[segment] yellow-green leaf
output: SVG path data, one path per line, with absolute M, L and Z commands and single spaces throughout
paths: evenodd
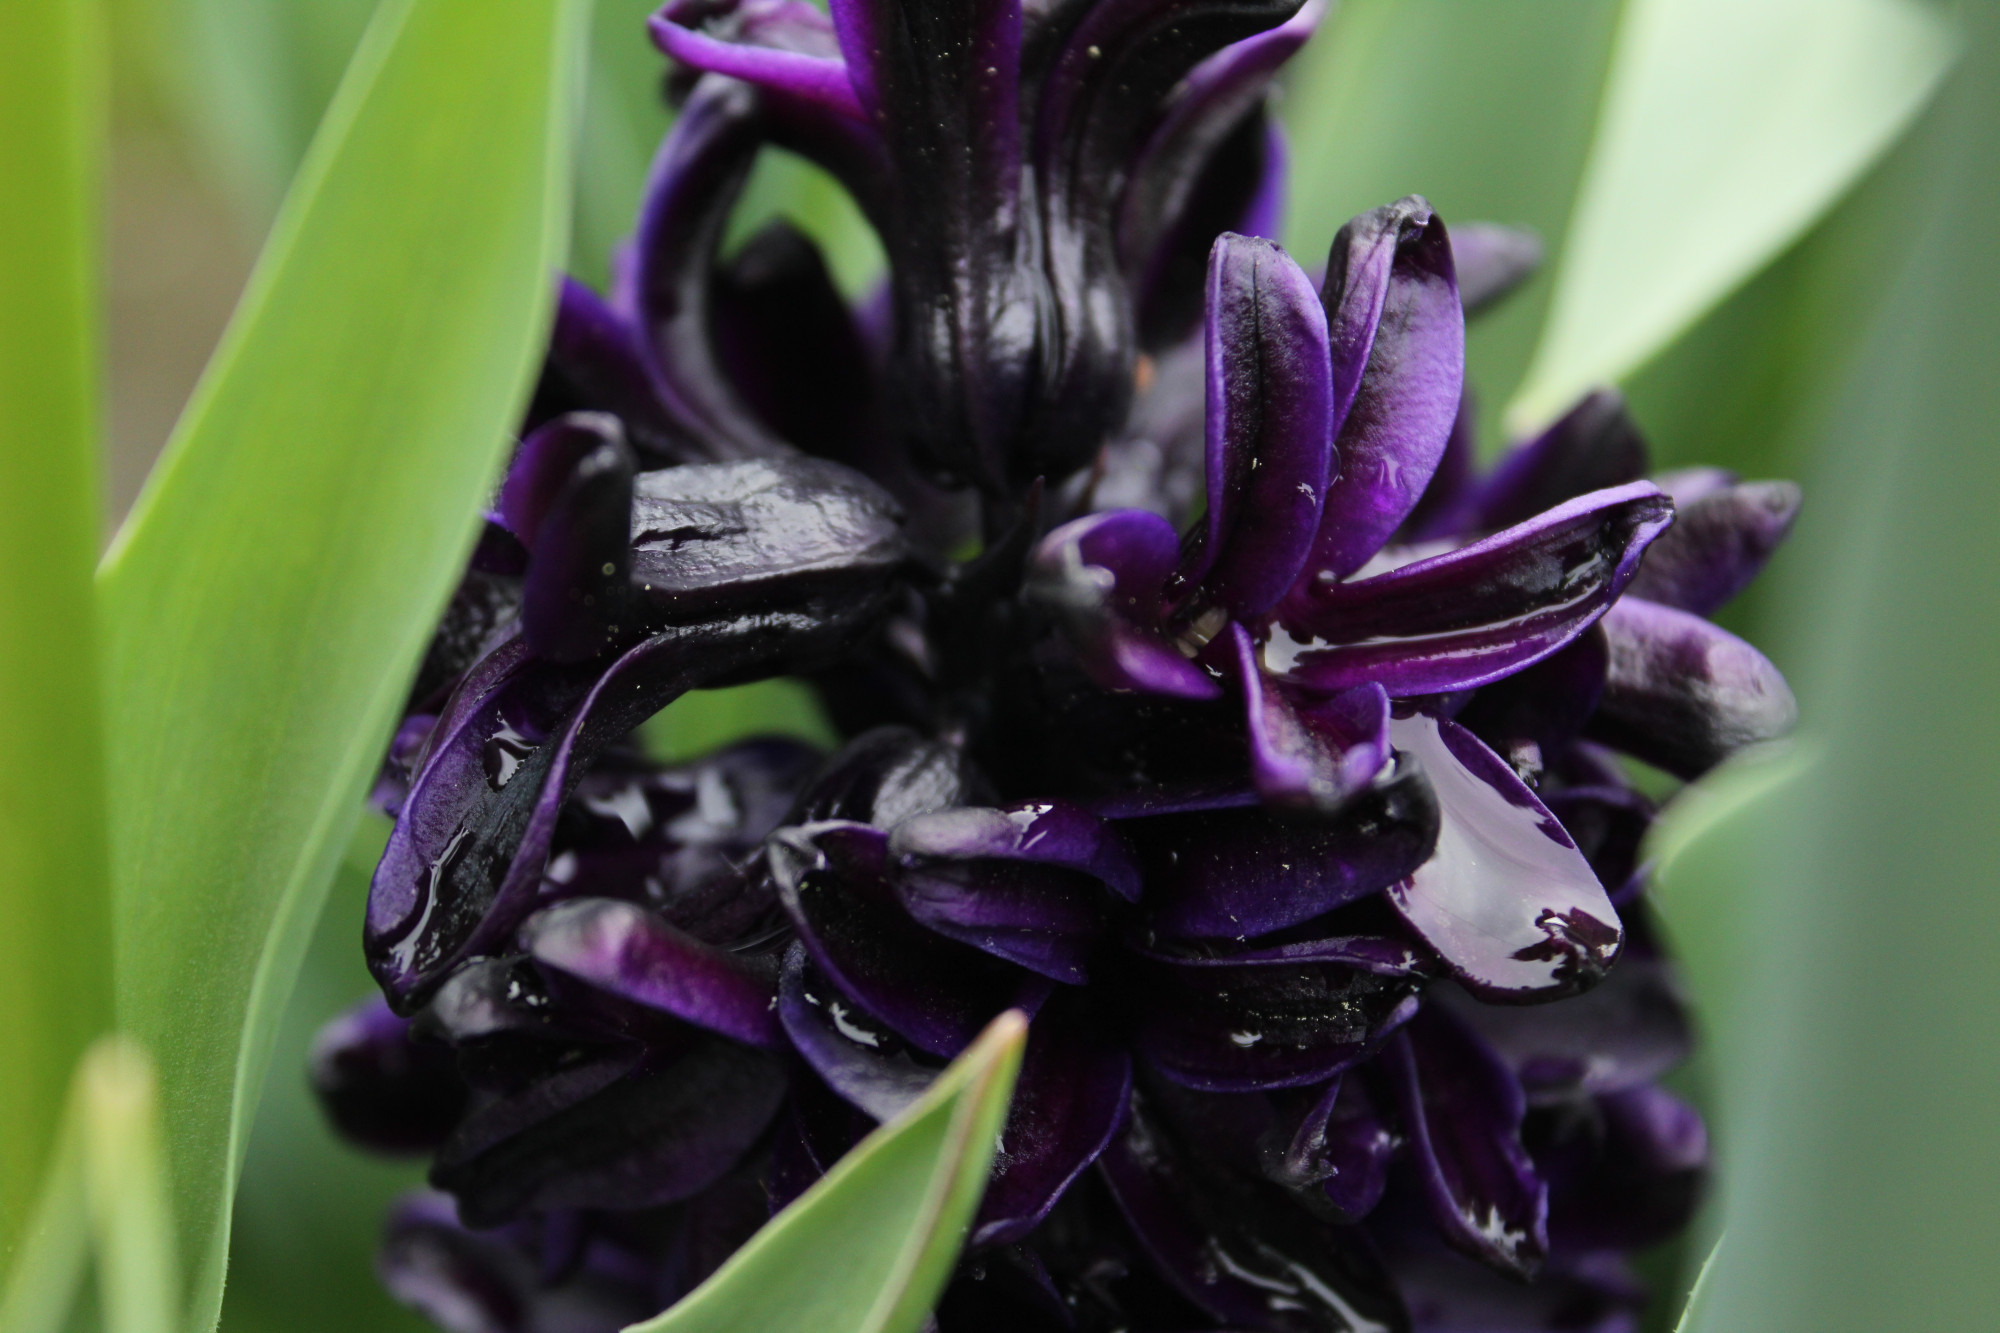
M 191 1328 L 211 1327 L 219 1299 L 230 1197 L 273 1032 L 329 878 L 424 644 L 452 586 L 541 353 L 555 267 L 564 251 L 569 151 L 586 10 L 580 0 L 387 0 L 373 22 L 309 152 L 240 308 L 164 457 L 98 574 L 106 666 L 119 1024 L 157 1053 L 179 1231 L 190 1268 Z
M 760 1333 L 764 1330 L 811 1330 L 815 1333 L 914 1333 L 937 1299 L 962 1244 L 983 1191 L 1020 1062 L 1027 1021 L 1011 1010 L 997 1019 L 937 1080 L 920 1100 L 862 1142 L 813 1187 L 769 1223 L 708 1280 L 680 1303 L 627 1333 Z

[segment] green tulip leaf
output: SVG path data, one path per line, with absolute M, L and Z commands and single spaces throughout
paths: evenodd
M 9 952 L 0 973 L 0 1257 L 3 1274 L 16 1255 L 59 1128 L 72 1071 L 91 1039 L 110 1026 L 112 940 L 91 570 L 99 547 L 96 276 L 101 62 L 94 6 L 85 0 L 37 0 L 0 9 L 0 358 L 0 729 L 8 739 L 0 764 L 0 935 Z
M 1557 272 L 1550 314 L 1526 380 L 1506 413 L 1514 430 L 1525 431 L 1555 417 L 1588 389 L 1633 371 L 1803 233 L 1898 136 L 1928 100 L 1952 59 L 1956 42 L 1938 13 L 1916 0 L 1629 0 L 1617 34 L 1596 131 Z
M 228 333 L 98 578 L 105 657 L 119 1024 L 158 1055 L 177 1224 L 190 1267 L 191 1328 L 211 1328 L 219 1301 L 231 1195 L 276 1025 L 331 876 L 420 655 L 453 585 L 536 368 L 565 239 L 569 158 L 586 10 L 579 0 L 390 0 L 377 13 L 315 139 Z
M 1018 1012 L 1010 1010 L 992 1023 L 910 1108 L 868 1137 L 685 1299 L 656 1318 L 631 1327 L 627 1333 L 760 1333 L 764 1330 L 809 1329 L 817 1333 L 914 1333 L 931 1310 L 960 1250 L 984 1188 L 1019 1066 L 1028 1024 Z

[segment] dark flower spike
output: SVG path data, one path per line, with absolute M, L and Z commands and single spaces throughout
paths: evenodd
M 1620 600 L 1603 620 L 1611 652 L 1605 693 L 1585 733 L 1683 778 L 1694 779 L 1741 748 L 1787 735 L 1797 719 L 1796 702 L 1779 671 L 1754 647 L 1696 615 L 1629 596 Z
M 638 905 L 612 899 L 581 898 L 556 904 L 528 918 L 519 932 L 520 945 L 539 963 L 623 999 L 753 1045 L 777 1048 L 782 1041 L 774 1006 L 774 970 L 696 939 Z
M 710 71 L 783 92 L 809 104 L 858 120 L 866 118 L 826 14 L 805 0 L 746 0 L 733 4 L 704 0 L 673 0 L 648 21 L 653 39 L 664 53 L 693 69 Z
M 1279 630 L 1264 647 L 1264 667 L 1306 688 L 1331 692 L 1375 681 L 1396 697 L 1446 693 L 1485 684 L 1532 665 L 1572 641 L 1608 610 L 1633 578 L 1645 549 L 1672 521 L 1672 503 L 1652 485 L 1642 482 L 1577 497 L 1515 527 L 1448 553 L 1350 582 L 1315 581 L 1288 599 Z
M 1468 317 L 1492 306 L 1517 289 L 1539 268 L 1544 253 L 1540 238 L 1530 229 L 1490 223 L 1461 223 L 1453 229 L 1452 245 L 1461 302 Z
M 1283 682 L 1266 679 L 1258 668 L 1256 650 L 1246 629 L 1233 622 L 1228 631 L 1238 683 L 1244 694 L 1253 778 L 1260 795 L 1269 805 L 1334 811 L 1372 784 L 1391 759 L 1389 697 L 1380 685 L 1372 682 L 1320 699 L 1294 698 Z
M 1704 493 L 1677 504 L 1676 525 L 1651 551 L 1630 588 L 1632 595 L 1702 616 L 1713 614 L 1749 584 L 1790 532 L 1802 499 L 1800 488 L 1791 482 L 1770 481 L 1736 484 Z
M 1577 496 L 1637 481 L 1649 471 L 1649 449 L 1627 412 L 1623 397 L 1608 388 L 1588 395 L 1536 437 L 1515 447 L 1484 482 L 1480 483 L 1454 511 L 1442 516 L 1425 534 L 1440 535 L 1463 531 L 1480 532 L 1514 526 Z
M 1196 699 L 1219 698 L 1222 687 L 1175 646 L 1160 624 L 1159 597 L 1179 555 L 1179 537 L 1165 518 L 1129 509 L 1080 518 L 1050 533 L 1036 549 L 1027 589 L 1029 598 L 1050 613 L 1077 652 L 1079 663 L 1092 679 L 1105 688 Z
M 1059 992 L 1033 1019 L 1013 1102 L 1001 1134 L 993 1175 L 974 1225 L 972 1245 L 1003 1245 L 1019 1240 L 1045 1218 L 1066 1189 L 1098 1157 L 1125 1122 L 1132 1084 L 1132 1064 L 1128 1053 L 1088 1030 L 1074 1000 Z
M 633 245 L 633 265 L 629 280 L 641 344 L 670 414 L 717 459 L 782 455 L 791 452 L 737 397 L 717 360 L 712 331 L 715 264 L 728 217 L 765 138 L 756 90 L 732 79 L 703 79 L 683 106 L 652 167 Z
M 1198 1157 L 1173 1140 L 1136 1099 L 1132 1121 L 1100 1157 L 1100 1171 L 1118 1207 L 1159 1274 L 1223 1328 L 1291 1333 L 1405 1333 L 1411 1326 L 1393 1285 L 1361 1235 L 1312 1219 L 1273 1186 L 1203 1171 Z
M 1437 1009 L 1427 1007 L 1386 1046 L 1381 1064 L 1392 1086 L 1431 1216 L 1452 1246 L 1499 1269 L 1525 1279 L 1533 1276 L 1548 1252 L 1548 1193 L 1520 1137 L 1526 1102 L 1515 1076 L 1475 1033 Z
M 468 1091 L 456 1071 L 456 1057 L 448 1045 L 412 1036 L 408 1021 L 394 1015 L 380 998 L 370 998 L 329 1022 L 316 1036 L 308 1059 L 309 1080 L 335 1130 L 351 1142 L 376 1152 L 398 1154 L 431 1152 L 442 1143 L 465 1109 Z
M 1273 242 L 1229 234 L 1218 238 L 1211 253 L 1208 277 L 1206 352 L 1207 515 L 1200 548 L 1182 574 L 1190 589 L 1182 598 L 1194 614 L 1216 606 L 1239 618 L 1255 618 L 1273 607 L 1295 582 L 1311 550 L 1332 472 L 1332 391 L 1325 315 L 1305 273 Z
M 441 1150 L 431 1173 L 432 1183 L 456 1195 L 463 1217 L 473 1226 L 489 1226 L 530 1212 L 569 1207 L 628 1209 L 654 1206 L 687 1198 L 721 1179 L 762 1134 L 780 1107 L 786 1085 L 782 1067 L 774 1057 L 720 1037 L 699 1035 L 681 1050 L 658 1050 L 634 1067 L 557 1092 L 557 1079 L 596 1070 L 586 1063 L 518 1094 L 483 1104 L 465 1119 Z
M 1414 764 L 1400 764 L 1331 814 L 1282 813 L 1239 802 L 1235 808 L 1208 808 L 1131 820 L 1123 826 L 1143 865 L 1154 923 L 1162 932 L 1184 938 L 1240 939 L 1287 928 L 1382 891 L 1415 871 L 1432 853 L 1437 836 L 1439 813 L 1427 782 Z
M 1140 960 L 1132 990 L 1141 1003 L 1136 1048 L 1159 1072 L 1175 1082 L 1203 1091 L 1237 1092 L 1320 1084 L 1369 1056 L 1384 1037 L 1415 1012 L 1425 962 L 1405 942 L 1382 937 L 1360 936 L 1305 942 L 1218 956 L 1163 946 L 1134 949 Z
M 854 1007 L 812 964 L 803 945 L 795 942 L 786 953 L 779 986 L 777 1014 L 792 1044 L 817 1075 L 846 1102 L 879 1121 L 888 1121 L 919 1097 L 936 1075 L 938 1067 L 915 1061 L 907 1044 L 891 1029 Z
M 574 413 L 549 422 L 525 439 L 500 493 L 499 517 L 529 551 L 522 593 L 522 625 L 527 644 L 538 657 L 557 662 L 584 661 L 605 651 L 627 627 L 631 557 L 630 528 L 635 463 L 616 418 L 600 413 Z
M 1392 723 L 1395 745 L 1419 763 L 1436 797 L 1441 817 L 1436 852 L 1409 879 L 1390 888 L 1389 901 L 1470 991 L 1487 1002 L 1504 1003 L 1551 999 L 1585 990 L 1600 980 L 1619 954 L 1623 928 L 1603 886 L 1561 825 L 1502 759 L 1456 723 L 1419 714 Z
M 1322 294 L 1331 338 L 1337 476 L 1329 489 L 1310 568 L 1336 580 L 1354 573 L 1375 554 L 1414 509 L 1442 456 L 1459 410 L 1463 386 L 1464 331 L 1450 243 L 1443 224 L 1419 196 L 1412 196 L 1352 220 L 1335 235 Z
M 995 958 L 924 928 L 906 914 L 887 878 L 887 836 L 866 825 L 833 821 L 780 830 L 768 843 L 767 856 L 783 904 L 813 961 L 848 998 L 924 1052 L 948 1058 L 962 1050 L 995 1014 L 1033 994 L 1034 982 Z

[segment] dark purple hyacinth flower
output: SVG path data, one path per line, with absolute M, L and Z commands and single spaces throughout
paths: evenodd
M 1793 701 L 1768 660 L 1706 619 L 1757 574 L 1793 521 L 1797 489 L 1702 469 L 1649 479 L 1646 448 L 1615 395 L 1596 395 L 1480 473 L 1464 381 L 1464 315 L 1505 294 L 1538 257 L 1520 232 L 1446 224 L 1414 196 L 1350 221 L 1315 279 L 1273 242 L 1284 158 L 1266 87 L 1322 15 L 1320 0 L 833 0 L 674 0 L 652 21 L 681 103 L 611 294 L 564 282 L 545 371 L 482 539 L 421 671 L 374 797 L 398 821 L 371 888 L 364 947 L 384 996 L 328 1027 L 312 1075 L 336 1126 L 368 1148 L 430 1156 L 432 1185 L 393 1218 L 380 1262 L 390 1289 L 450 1330 L 615 1330 L 681 1296 L 1010 1006 L 1032 1016 L 1023 1074 L 969 1249 L 934 1318 L 938 1333 L 1634 1329 L 1646 1299 L 1626 1260 L 1687 1223 L 1708 1166 L 1702 1120 L 1658 1082 L 1690 1049 L 1689 1022 L 1646 908 L 1641 842 L 1654 813 L 1628 758 L 1684 780 L 1791 725 Z M 891 269 L 880 299 L 849 307 L 808 238 L 780 223 L 725 255 L 724 223 L 765 145 L 809 155 L 849 186 L 881 234 Z M 763 737 L 672 767 L 648 758 L 633 728 L 687 691 L 780 676 L 805 678 L 846 740 L 836 753 Z

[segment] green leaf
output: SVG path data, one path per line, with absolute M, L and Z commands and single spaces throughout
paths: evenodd
M 1021 1058 L 1028 1024 L 1017 1011 L 1007 1011 L 938 1078 L 919 1101 L 868 1137 L 683 1301 L 627 1333 L 750 1333 L 754 1330 L 809 1329 L 817 1333 L 914 1333 L 934 1304 L 961 1247 L 983 1191 Z
M 1630 373 L 1803 232 L 1903 130 L 1928 99 L 1952 58 L 1954 40 L 1938 14 L 1914 0 L 1628 0 L 1615 46 L 1596 135 L 1560 262 L 1549 320 L 1526 382 L 1507 411 L 1510 424 L 1522 431 L 1554 417 L 1587 389 Z
M 1676 1333 L 1697 1333 L 1704 1323 L 1708 1306 L 1708 1295 L 1712 1288 L 1712 1277 L 1722 1252 L 1723 1238 L 1718 1238 L 1701 1267 L 1690 1291 L 1680 1319 L 1676 1326 Z
M 2000 1302 L 2000 1268 L 1993 1264 L 2000 1123 L 2000 898 L 1992 883 L 2000 855 L 2000 699 L 1992 688 L 2000 634 L 1992 571 L 2000 567 L 2000 453 L 1992 446 L 2000 400 L 2000 208 L 2000 10 L 1966 5 L 1967 54 L 1940 101 L 1928 184 L 1905 198 L 1907 264 L 1836 398 L 1807 484 L 1808 506 L 1778 625 L 1806 721 L 1824 748 L 1814 768 L 1773 796 L 1745 836 L 1735 906 L 1759 918 L 1737 983 L 1740 1017 L 1719 1061 L 1728 1246 L 1711 1276 L 1701 1333 L 1821 1333 L 1988 1327 Z
M 0 1241 L 0 1273 L 14 1259 L 61 1120 L 72 1069 L 91 1039 L 111 1025 L 111 943 L 104 785 L 91 574 L 99 543 L 97 257 L 102 114 L 99 17 L 89 0 L 3 0 L 0 11 L 0 341 L 0 731 L 8 740 L 0 765 L 0 937 L 8 951 L 0 972 Z
M 230 1196 L 276 1025 L 332 871 L 411 675 L 453 582 L 540 356 L 556 263 L 564 252 L 569 147 L 586 9 L 574 0 L 389 0 L 378 13 L 314 143 L 223 345 L 99 575 L 109 719 L 119 1023 L 159 1055 L 179 1228 L 190 1264 L 191 1327 L 211 1327 L 220 1295 Z

